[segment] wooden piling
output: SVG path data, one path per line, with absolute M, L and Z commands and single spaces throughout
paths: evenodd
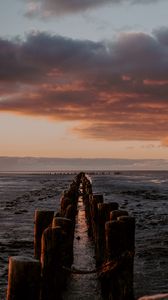
M 66 216 L 64 217 L 70 219 L 75 225 L 75 219 L 77 212 L 76 206 L 71 204 L 69 204 L 66 209 L 65 215 Z
M 73 221 L 67 218 L 59 217 L 54 217 L 53 220 L 52 224 L 52 228 L 59 226 L 61 227 L 66 237 L 63 249 L 62 250 L 64 253 L 63 258 L 63 262 L 64 266 L 71 266 L 73 262 L 73 249 L 74 231 L 74 226 Z
M 110 221 L 117 220 L 118 217 L 123 216 L 128 216 L 128 212 L 124 210 L 114 210 L 110 212 Z
M 96 227 L 95 246 L 96 263 L 98 267 L 99 266 L 104 262 L 105 258 L 105 223 L 110 220 L 110 212 L 114 210 L 118 209 L 118 203 L 114 202 L 110 202 L 108 203 L 100 203 L 97 205 L 98 209 Z
M 91 210 L 90 199 L 92 199 L 92 185 L 89 179 L 84 175 L 81 179 L 81 183 L 82 197 L 85 208 L 85 214 L 87 226 L 88 236 L 92 237 L 92 227 L 91 214 Z
M 9 258 L 8 280 L 7 299 L 8 300 L 39 300 L 40 298 L 40 289 L 41 271 L 40 262 L 37 260 L 31 258 L 19 256 L 14 256 Z
M 106 222 L 105 226 L 106 238 L 106 252 L 107 262 L 111 262 L 115 263 L 117 267 L 113 270 L 108 270 L 108 277 L 106 273 L 102 281 L 102 286 L 104 295 L 107 299 L 120 300 L 134 300 L 133 289 L 133 265 L 134 259 L 135 237 L 135 218 L 126 216 L 120 216 L 117 220 Z
M 87 230 L 89 238 L 90 237 L 92 237 L 92 226 L 91 213 L 91 209 L 90 200 L 89 200 L 92 196 L 92 194 L 87 194 L 84 196 L 83 194 L 83 200 L 85 208 L 85 215 L 87 226 Z
M 41 300 L 61 300 L 61 295 L 63 287 L 63 279 L 64 279 L 63 275 L 62 264 L 63 258 L 63 254 L 62 250 L 64 246 L 65 240 L 65 235 L 60 227 L 57 227 L 53 228 L 49 227 L 43 232 L 42 239 L 41 261 L 42 269 L 42 289 Z
M 63 196 L 61 198 L 61 216 L 64 217 L 65 216 L 67 207 L 72 204 L 72 200 L 69 198 L 67 192 L 64 192 Z
M 92 194 L 92 185 L 89 179 L 85 176 L 85 177 L 82 178 L 82 190 L 83 194 L 82 192 L 84 199 L 85 197 L 86 196 L 90 194 Z
M 100 203 L 103 203 L 104 199 L 103 201 L 103 195 L 99 194 L 92 194 L 90 197 L 90 206 L 91 228 L 90 232 L 92 237 L 95 242 L 96 238 L 97 222 L 98 210 L 98 206 L 96 206 Z
M 67 233 L 71 235 L 72 233 L 72 220 L 64 217 L 54 217 L 52 222 L 52 226 L 53 228 L 59 226 Z
M 105 222 L 110 220 L 110 213 L 117 210 L 118 208 L 118 203 L 114 202 L 109 202 L 105 203 L 99 203 L 98 206 L 98 216 L 101 222 L 103 222 L 105 225 Z
M 135 248 L 135 218 L 130 216 L 121 216 L 117 218 L 117 219 L 120 224 L 122 231 L 122 244 L 123 250 L 127 251 L 134 252 Z
M 35 218 L 34 235 L 34 255 L 36 259 L 40 259 L 41 253 L 41 239 L 43 231 L 49 226 L 51 226 L 54 214 L 54 211 L 44 211 L 36 210 L 35 213 Z

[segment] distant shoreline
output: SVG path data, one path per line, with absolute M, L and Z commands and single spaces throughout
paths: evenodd
M 168 170 L 155 170 L 151 169 L 143 170 L 118 170 L 120 171 L 112 170 L 97 170 L 99 169 L 91 170 L 85 170 L 81 169 L 77 170 L 72 170 L 66 169 L 68 170 L 58 170 L 54 171 L 48 170 L 42 170 L 36 171 L 32 170 L 28 171 L 25 170 L 21 171 L 0 171 L 0 175 L 16 174 L 35 175 L 40 175 L 38 174 L 45 175 L 71 175 L 78 174 L 80 170 L 89 174 L 96 175 L 96 174 L 109 175 L 121 176 L 126 174 L 127 173 L 148 173 L 152 172 L 161 173 L 167 173 L 168 171 Z
M 133 159 L 97 158 L 50 158 L 38 157 L 40 158 L 32 157 L 4 157 L 0 156 L 0 172 L 16 172 L 37 173 L 41 172 L 44 173 L 56 172 L 54 173 L 71 172 L 77 172 L 81 171 L 94 172 L 96 171 L 107 172 L 140 171 L 168 171 L 168 159 Z

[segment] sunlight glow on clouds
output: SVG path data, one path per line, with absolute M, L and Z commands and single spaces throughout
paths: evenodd
M 168 147 L 168 136 L 166 137 L 162 140 L 162 145 L 166 147 Z
M 28 35 L 24 41 L 0 39 L 0 79 L 1 83 L 0 94 L 0 111 L 18 113 L 23 115 L 42 116 L 55 120 L 68 121 L 78 121 L 82 122 L 74 132 L 86 138 L 110 140 L 162 140 L 167 136 L 168 128 L 168 59 L 168 29 L 162 28 L 154 32 L 154 36 L 142 33 L 131 33 L 119 35 L 118 39 L 112 42 L 96 42 L 76 40 L 46 33 L 37 32 Z
M 15 156 L 58 157 L 77 157 L 94 158 L 98 157 L 115 158 L 121 158 L 125 157 L 131 159 L 143 159 L 144 157 L 149 160 L 154 159 L 167 158 L 167 148 L 161 146 L 159 142 L 153 141 L 114 141 L 91 139 L 81 139 L 76 135 L 72 135 L 71 131 L 73 127 L 77 128 L 79 122 L 59 122 L 49 121 L 41 117 L 33 116 L 26 117 L 23 115 L 14 115 L 11 113 L 1 113 L 0 118 L 0 128 L 1 146 L 0 150 L 1 156 Z M 123 166 L 124 162 L 119 164 Z M 131 167 L 130 162 L 127 162 Z M 152 165 L 156 166 L 153 162 Z M 148 164 L 146 161 L 146 167 Z
M 1 144 L 0 155 L 11 155 L 81 157 L 145 158 L 150 159 L 167 158 L 168 133 L 168 53 L 167 0 L 11 0 L 5 0 L 0 5 L 0 136 Z

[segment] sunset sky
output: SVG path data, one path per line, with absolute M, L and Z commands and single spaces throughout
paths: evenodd
M 106 158 L 157 159 L 168 159 L 168 0 L 13 0 L 0 1 L 0 156 L 72 157 L 91 158 L 102 157 Z

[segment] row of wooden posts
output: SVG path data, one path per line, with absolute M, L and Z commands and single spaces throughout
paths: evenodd
M 119 210 L 119 205 L 115 202 L 104 203 L 103 195 L 92 194 L 92 188 L 89 180 L 85 180 L 83 184 L 83 195 L 85 206 L 86 216 L 88 228 L 88 233 L 95 243 L 95 253 L 98 275 L 101 283 L 103 299 L 120 300 L 134 300 L 133 285 L 133 269 L 134 261 L 135 239 L 135 217 L 128 216 L 128 212 L 123 210 Z
M 88 228 L 88 234 L 95 244 L 96 271 L 101 283 L 103 299 L 120 300 L 134 300 L 133 289 L 133 269 L 135 236 L 135 218 L 128 216 L 127 211 L 119 210 L 117 202 L 103 203 L 103 195 L 93 194 L 91 180 L 82 172 L 75 177 L 68 190 L 63 193 L 60 210 L 56 213 L 53 211 L 35 211 L 34 252 L 35 258 L 31 258 L 19 256 L 9 257 L 7 300 L 61 300 L 63 291 L 66 287 L 66 283 L 69 276 L 70 269 L 73 262 L 73 244 L 78 201 L 79 194 L 82 194 L 85 207 L 86 216 L 86 220 Z

